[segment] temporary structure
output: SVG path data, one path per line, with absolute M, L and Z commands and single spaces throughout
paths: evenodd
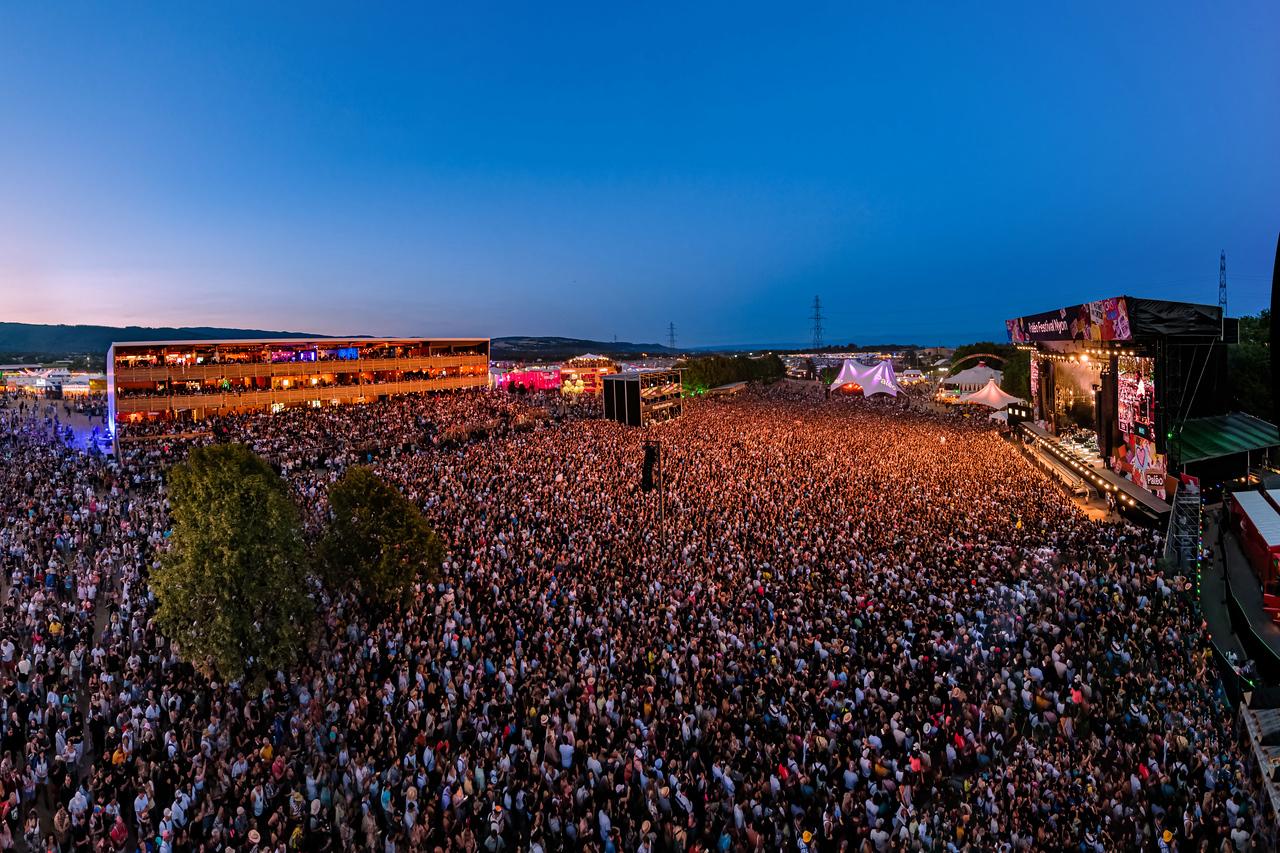
M 865 397 L 882 392 L 895 397 L 900 389 L 891 366 L 887 361 L 868 366 L 851 359 L 845 359 L 839 373 L 831 385 L 831 391 L 849 385 L 858 385 L 862 390 Z
M 984 387 L 992 378 L 998 383 L 1003 379 L 1002 372 L 987 366 L 985 362 L 980 362 L 975 366 L 961 371 L 951 376 L 945 377 L 941 384 L 947 388 L 954 388 L 963 391 L 977 391 Z
M 1011 403 L 1020 402 L 1020 399 L 1008 394 L 1001 389 L 994 378 L 991 378 L 984 387 L 977 391 L 962 396 L 957 399 L 956 403 L 983 405 L 995 409 L 1002 409 Z
M 830 386 L 831 390 L 835 390 L 844 386 L 854 384 L 861 386 L 869 379 L 872 368 L 852 359 L 845 359 L 837 376 Z
M 875 380 L 870 386 L 872 390 L 865 390 L 869 386 L 864 386 L 864 394 L 885 393 L 895 396 L 901 389 L 891 363 L 887 361 L 883 361 L 874 367 Z

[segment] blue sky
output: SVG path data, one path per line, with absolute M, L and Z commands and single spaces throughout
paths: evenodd
M 384 334 L 547 334 L 657 341 L 674 320 L 681 345 L 807 340 L 812 296 L 822 295 L 829 340 L 955 342 L 1001 334 L 1003 318 L 1118 293 L 1215 302 L 1218 250 L 1227 250 L 1232 314 L 1265 304 L 1280 212 L 1280 5 L 1262 1 L 1225 4 L 413 4 L 28 4 L 7 9 L 0 27 L 0 320 L 213 325 Z

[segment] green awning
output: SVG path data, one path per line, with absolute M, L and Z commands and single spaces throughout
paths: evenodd
M 1171 454 L 1183 465 L 1221 457 L 1280 446 L 1280 430 L 1274 425 L 1242 412 L 1225 415 L 1187 420 L 1180 431 L 1169 441 Z

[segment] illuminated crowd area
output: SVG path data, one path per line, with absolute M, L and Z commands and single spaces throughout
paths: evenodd
M 787 381 L 689 401 L 681 417 L 641 430 L 602 419 L 598 399 L 500 392 L 392 395 L 363 405 L 208 413 L 199 434 L 146 440 L 163 422 L 124 423 L 116 458 L 72 451 L 58 437 L 60 411 L 7 397 L 0 411 L 0 560 L 10 597 L 0 622 L 9 707 L 41 708 L 40 717 L 11 716 L 19 766 L 70 782 L 43 802 L 4 778 L 18 808 L 65 830 L 89 848 L 117 849 L 116 839 L 161 839 L 159 849 L 528 850 L 1121 850 L 1271 838 L 1258 775 L 1223 711 L 1192 583 L 1159 569 L 1160 537 L 1124 521 L 1092 521 L 1055 480 L 1030 464 L 1000 424 L 910 396 L 826 394 L 817 383 Z M 310 531 L 326 518 L 328 488 L 349 465 L 362 462 L 419 506 L 448 546 L 439 582 L 384 616 L 350 596 L 315 596 L 321 630 L 300 666 L 252 690 L 196 673 L 155 629 L 148 576 L 169 545 L 164 474 L 196 445 L 241 441 L 281 471 Z M 646 440 L 662 442 L 662 475 L 651 492 L 639 489 Z M 226 370 L 229 363 L 131 365 L 131 370 Z M 295 364 L 267 358 L 254 369 Z

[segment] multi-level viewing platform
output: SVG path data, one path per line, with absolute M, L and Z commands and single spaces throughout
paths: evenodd
M 369 401 L 396 394 L 486 387 L 488 382 L 489 338 L 290 338 L 249 340 L 130 342 L 113 343 L 107 354 L 110 423 L 162 417 L 199 419 L 217 412 L 275 409 L 291 406 L 320 406 Z

